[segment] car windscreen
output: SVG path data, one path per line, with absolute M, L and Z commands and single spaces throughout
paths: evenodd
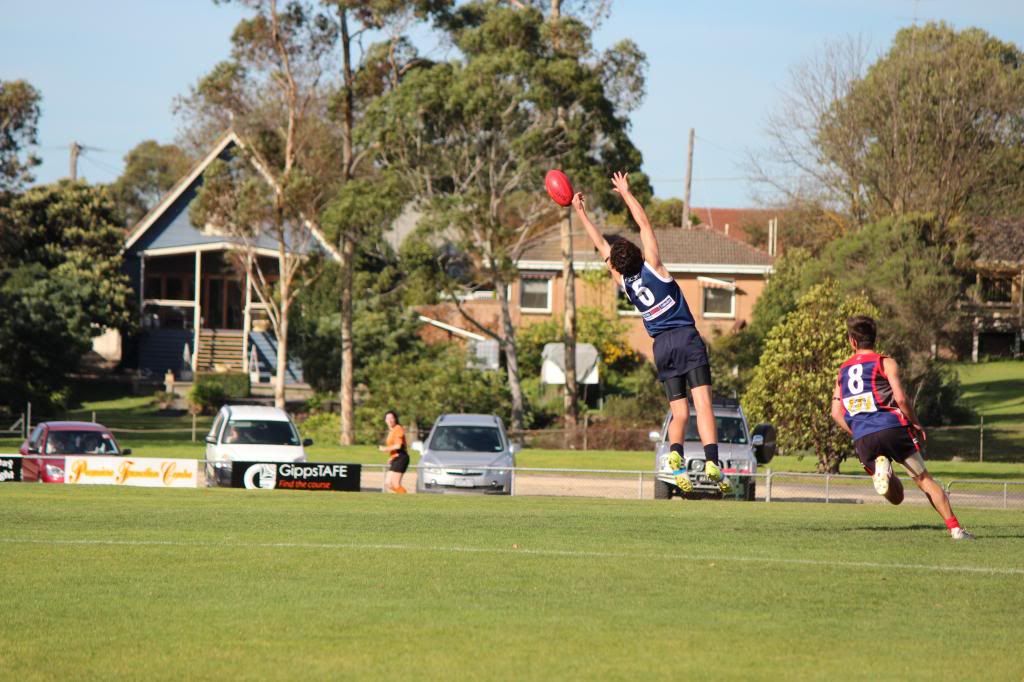
M 716 416 L 717 437 L 720 444 L 748 444 L 748 437 L 742 419 L 738 417 Z M 685 436 L 685 441 L 700 441 L 695 415 L 691 414 Z
M 68 455 L 84 454 L 105 455 L 116 455 L 120 454 L 117 444 L 109 434 L 93 431 L 69 431 L 50 431 L 46 439 L 45 454 Z
M 502 440 L 499 429 L 493 427 L 452 425 L 436 427 L 428 445 L 429 450 L 439 451 L 462 452 L 502 452 L 503 448 Z
M 242 420 L 230 420 L 224 430 L 222 443 L 227 444 L 250 445 L 275 445 L 296 446 L 300 445 L 298 434 L 290 422 L 282 421 Z

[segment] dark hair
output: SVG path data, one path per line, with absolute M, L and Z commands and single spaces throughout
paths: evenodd
M 868 316 L 861 315 L 848 318 L 847 323 L 848 335 L 856 342 L 858 349 L 863 348 L 873 348 L 877 335 L 877 328 L 875 320 Z
M 611 266 L 620 274 L 627 277 L 631 277 L 639 274 L 643 266 L 643 255 L 639 248 L 629 240 L 624 238 L 619 238 L 611 246 L 610 254 L 609 258 Z
M 394 416 L 394 417 L 396 424 L 400 424 L 400 421 L 399 416 L 397 412 L 393 410 L 389 410 L 385 413 L 384 417 L 386 418 L 389 414 Z

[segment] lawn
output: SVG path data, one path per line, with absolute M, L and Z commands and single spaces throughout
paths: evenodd
M 0 570 L 3 574 L 6 641 L 0 652 L 0 668 L 8 679 L 466 679 L 786 679 L 1021 680 L 1024 670 L 1020 649 L 1020 614 L 1024 608 L 1024 526 L 1019 512 L 972 511 L 963 515 L 980 540 L 961 544 L 949 540 L 931 509 L 843 505 L 701 503 L 542 498 L 445 497 L 211 489 L 154 490 L 102 487 L 7 485 L 0 487 Z

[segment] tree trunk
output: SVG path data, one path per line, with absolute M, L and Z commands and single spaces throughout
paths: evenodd
M 352 272 L 354 265 L 354 242 L 343 237 L 341 256 L 340 324 L 341 328 L 341 370 L 339 394 L 340 410 L 340 434 L 339 441 L 342 446 L 354 444 L 354 382 L 352 324 Z M 354 97 L 353 89 L 354 79 L 351 63 L 351 39 L 349 34 L 346 8 L 339 2 L 339 21 L 342 45 L 342 66 L 345 94 L 343 101 L 342 132 L 342 179 L 345 183 L 351 178 L 353 161 Z
M 354 363 L 352 321 L 352 296 L 354 257 L 354 243 L 347 239 L 342 246 L 342 253 L 341 318 L 341 338 L 340 441 L 340 445 L 352 445 L 354 441 Z
M 496 277 L 494 282 L 500 305 L 500 319 L 502 330 L 500 337 L 500 344 L 506 359 L 506 368 L 512 402 L 509 428 L 513 431 L 522 431 L 525 411 L 524 400 L 520 379 L 515 340 L 515 330 L 511 316 L 506 283 Z
M 275 379 L 274 394 L 275 407 L 284 409 L 286 404 L 286 396 L 285 381 L 287 370 L 287 355 L 290 302 L 290 296 L 288 279 L 285 275 L 286 263 L 282 245 L 279 261 L 279 292 L 281 303 L 279 318 L 276 331 L 277 335 L 277 370 Z
M 564 397 L 565 425 L 564 445 L 568 448 L 575 448 L 577 443 L 578 407 L 577 399 L 578 393 L 576 359 L 576 333 L 575 276 L 574 278 L 571 224 L 571 214 L 567 213 L 566 219 L 562 224 L 561 246 L 562 250 L 564 288 L 564 309 L 563 328 L 565 383 Z

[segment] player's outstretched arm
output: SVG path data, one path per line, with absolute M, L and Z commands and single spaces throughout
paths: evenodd
M 845 417 L 845 409 L 842 402 L 840 390 L 838 382 L 834 389 L 831 406 L 831 416 L 838 426 L 852 436 L 852 431 L 846 422 Z
M 604 261 L 607 265 L 610 255 L 610 246 L 605 238 L 589 218 L 586 212 L 585 199 L 582 192 L 577 192 L 572 199 L 572 204 L 578 217 L 584 226 L 586 232 Z M 618 278 L 612 270 L 614 279 L 618 282 Z
M 665 269 L 660 258 L 660 252 L 655 234 L 643 207 L 630 190 L 628 180 L 628 174 L 617 172 L 612 175 L 613 188 L 624 200 L 634 220 L 639 227 L 641 240 L 644 251 L 644 259 L 660 274 L 667 277 L 668 273 Z
M 887 357 L 883 359 L 883 369 L 892 389 L 894 399 L 900 409 L 909 421 L 912 428 L 921 434 L 922 439 L 926 440 L 926 435 L 912 404 L 902 387 L 899 376 L 898 364 L 894 359 Z

